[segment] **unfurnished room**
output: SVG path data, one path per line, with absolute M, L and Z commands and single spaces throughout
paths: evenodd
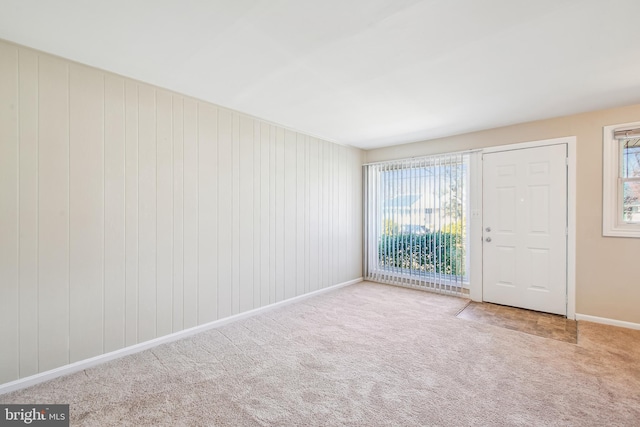
M 640 426 L 640 45 L 638 0 L 204 0 L 162 1 L 0 0 L 0 426 Z

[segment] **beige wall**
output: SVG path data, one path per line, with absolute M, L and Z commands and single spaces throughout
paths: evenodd
M 0 384 L 122 348 L 360 277 L 361 273 L 361 151 L 327 142 L 169 91 L 0 41 Z
M 640 120 L 640 105 L 625 107 L 521 124 L 451 137 L 372 150 L 365 152 L 366 161 L 371 162 L 453 151 L 569 136 L 577 136 L 577 194 L 576 313 L 631 322 L 640 324 L 640 269 L 638 265 L 638 255 L 640 251 L 640 239 L 602 237 L 602 126 Z

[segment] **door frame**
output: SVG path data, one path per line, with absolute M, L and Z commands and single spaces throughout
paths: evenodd
M 482 301 L 483 293 L 483 252 L 482 238 L 483 212 L 482 208 L 483 192 L 483 169 L 482 154 L 492 153 L 563 144 L 567 145 L 567 266 L 566 279 L 567 286 L 566 311 L 568 319 L 574 320 L 576 309 L 576 190 L 577 186 L 576 151 L 577 140 L 575 136 L 558 138 L 518 143 L 483 148 L 471 154 L 470 169 L 470 226 L 469 230 L 470 248 L 470 275 L 469 286 L 470 298 L 474 301 Z

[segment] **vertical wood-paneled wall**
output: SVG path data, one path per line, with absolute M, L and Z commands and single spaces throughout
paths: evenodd
M 361 277 L 361 151 L 304 135 L 216 106 L 135 81 L 0 41 L 0 344 L 0 384 L 356 278 Z

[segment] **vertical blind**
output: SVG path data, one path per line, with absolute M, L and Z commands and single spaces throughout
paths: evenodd
M 448 294 L 464 295 L 468 293 L 467 282 L 468 255 L 467 251 L 468 169 L 469 153 L 454 153 L 389 162 L 364 165 L 365 197 L 365 254 L 364 264 L 366 277 L 371 280 L 420 288 Z

